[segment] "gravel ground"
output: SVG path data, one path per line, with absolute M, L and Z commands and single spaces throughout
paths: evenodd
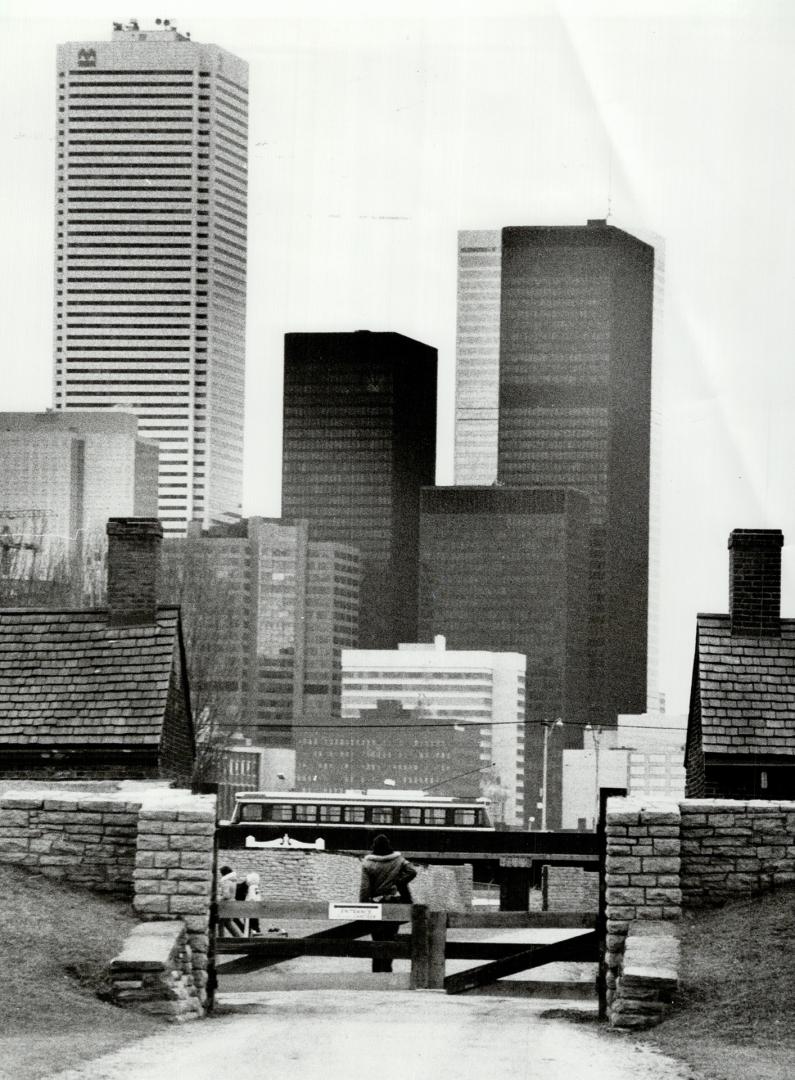
M 170 1030 L 76 1069 L 51 1075 L 50 1080 L 170 1080 L 180 1075 L 195 1080 L 212 1080 L 231 1075 L 237 1080 L 373 1080 L 482 1080 L 491 1076 L 507 1080 L 693 1080 L 693 1073 L 630 1039 L 605 1035 L 590 1024 L 568 1022 L 558 1003 L 520 998 L 452 997 L 436 992 L 373 991 L 366 993 L 315 990 L 251 995 L 248 1005 L 238 999 L 235 1014 L 218 1015 L 207 1022 Z M 583 1019 L 577 1009 L 572 1009 L 572 1019 Z M 554 1007 L 554 1017 L 543 1016 Z

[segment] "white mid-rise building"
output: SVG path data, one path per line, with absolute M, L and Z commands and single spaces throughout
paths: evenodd
M 128 412 L 110 409 L 91 411 L 74 410 L 22 413 L 0 413 L 0 454 L 3 464 L 0 474 L 0 546 L 7 575 L 46 578 L 60 559 L 104 550 L 106 525 L 109 517 L 157 517 L 158 446 L 139 437 L 137 417 Z
M 441 634 L 431 643 L 400 644 L 397 650 L 342 650 L 342 723 L 360 722 L 361 727 L 355 734 L 359 749 L 359 772 L 351 778 L 351 786 L 380 787 L 387 778 L 398 788 L 420 788 L 440 794 L 480 794 L 491 799 L 494 818 L 509 825 L 522 825 L 524 813 L 524 739 L 526 658 L 522 654 L 448 649 Z
M 248 64 L 216 46 L 199 44 L 160 20 L 153 29 L 141 30 L 136 22 L 114 25 L 111 41 L 70 42 L 57 47 L 57 155 L 54 378 L 55 409 L 124 406 L 139 416 L 141 434 L 160 445 L 159 516 L 166 534 L 184 535 L 190 519 L 209 525 L 238 519 L 242 488 L 247 209 L 248 114 Z
M 681 715 L 668 715 L 661 711 L 634 715 L 620 713 L 616 729 L 594 729 L 589 725 L 584 732 L 582 750 L 563 750 L 562 828 L 567 829 L 593 829 L 597 825 L 600 787 L 627 789 L 628 795 L 662 799 L 684 799 L 685 780 L 684 753 L 688 717 Z

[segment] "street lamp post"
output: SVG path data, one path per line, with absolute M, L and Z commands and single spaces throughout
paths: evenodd
M 557 727 L 561 727 L 565 724 L 562 719 L 558 717 L 554 721 L 544 720 L 542 721 L 544 729 L 543 742 L 542 773 L 541 806 L 541 831 L 546 830 L 547 826 L 547 802 L 548 780 L 548 743 L 551 730 Z

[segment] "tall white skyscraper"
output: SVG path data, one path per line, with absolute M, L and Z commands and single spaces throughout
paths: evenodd
M 114 25 L 111 41 L 71 42 L 58 47 L 57 194 L 55 296 L 55 409 L 124 406 L 138 415 L 140 436 L 159 443 L 159 515 L 166 533 L 183 536 L 190 519 L 207 526 L 239 518 L 242 492 L 247 197 L 248 69 L 245 62 L 214 45 L 200 45 L 165 23 L 145 32 L 135 23 Z
M 501 231 L 468 230 L 458 233 L 458 301 L 457 308 L 455 422 L 455 457 L 454 472 L 456 485 L 491 484 L 497 477 L 500 338 L 500 312 L 502 265 Z

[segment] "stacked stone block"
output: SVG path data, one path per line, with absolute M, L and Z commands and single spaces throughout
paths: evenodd
M 679 956 L 679 941 L 672 929 L 676 925 L 669 921 L 649 921 L 634 922 L 629 928 L 624 953 L 610 1007 L 610 1020 L 614 1027 L 639 1029 L 659 1024 L 669 1010 L 678 984 Z
M 692 907 L 708 906 L 741 896 L 763 892 L 776 887 L 795 883 L 795 802 L 719 800 L 689 800 L 681 804 L 682 888 L 686 905 Z
M 79 886 L 127 896 L 131 895 L 139 803 L 106 795 L 94 796 L 80 792 L 68 794 L 50 791 L 10 793 L 0 799 L 0 862 L 14 864 Z
M 231 849 L 218 851 L 218 866 L 231 865 L 241 881 L 250 871 L 260 874 L 260 891 L 264 900 L 325 900 L 337 902 L 349 902 L 358 900 L 361 875 L 361 858 L 326 851 L 277 849 Z M 418 875 L 410 885 L 413 902 L 426 904 L 434 910 L 468 910 L 472 905 L 473 877 L 471 864 L 459 866 L 418 867 Z
M 668 921 L 675 923 L 681 915 L 682 895 L 680 884 L 681 854 L 679 805 L 672 802 L 653 803 L 635 799 L 610 799 L 607 808 L 606 901 L 607 932 L 606 941 L 607 996 L 610 1019 L 615 1026 L 640 1026 L 638 1019 L 645 1011 L 632 1006 L 622 994 L 619 982 L 622 972 L 627 934 L 635 923 Z
M 542 910 L 577 912 L 597 912 L 599 907 L 599 874 L 587 871 L 580 867 L 544 866 L 542 872 Z
M 197 796 L 171 791 L 167 797 L 144 802 L 139 815 L 138 834 L 134 873 L 134 910 L 145 920 L 180 920 L 186 928 L 194 979 L 202 1006 L 206 1004 L 210 945 L 210 906 L 213 884 L 215 820 L 215 797 Z
M 121 953 L 111 961 L 110 972 L 112 1000 L 119 1006 L 133 1006 L 143 1011 L 177 1021 L 193 1019 L 203 1015 L 203 1003 L 194 977 L 192 949 L 188 942 L 186 928 L 181 921 L 143 923 L 135 928 L 126 940 Z

